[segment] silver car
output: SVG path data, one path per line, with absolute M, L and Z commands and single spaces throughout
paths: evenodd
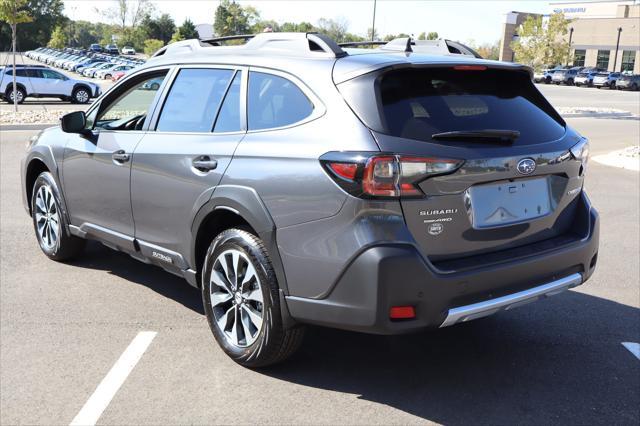
M 306 323 L 379 334 L 397 334 L 454 325 L 550 296 L 586 282 L 597 264 L 599 219 L 583 188 L 588 162 L 588 141 L 571 128 L 533 85 L 531 68 L 516 64 L 484 60 L 448 52 L 438 56 L 415 53 L 408 37 L 374 49 L 344 49 L 323 34 L 263 33 L 238 46 L 222 46 L 228 39 L 190 40 L 170 44 L 116 84 L 86 111 L 64 115 L 60 127 L 49 128 L 31 141 L 22 164 L 22 194 L 41 250 L 50 258 L 61 262 L 80 255 L 88 238 L 180 276 L 200 290 L 208 322 L 217 344 L 235 361 L 247 367 L 261 367 L 286 359 L 300 345 Z
M 614 89 L 616 85 L 616 82 L 621 75 L 621 73 L 613 72 L 602 72 L 597 74 L 593 79 L 593 86 L 598 87 L 596 88 L 606 87 Z

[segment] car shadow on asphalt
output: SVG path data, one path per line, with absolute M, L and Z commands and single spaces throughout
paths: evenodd
M 640 342 L 640 309 L 581 293 L 573 290 L 536 303 L 494 316 L 444 329 L 402 336 L 378 336 L 309 326 L 299 353 L 283 363 L 255 372 L 283 381 L 319 389 L 356 395 L 361 399 L 385 405 L 433 422 L 448 424 L 635 424 L 640 414 L 640 361 L 622 346 L 620 342 Z M 72 265 L 107 272 L 148 288 L 200 314 L 204 314 L 199 290 L 190 287 L 183 279 L 152 265 L 145 264 L 93 242 L 89 242 L 86 254 Z M 369 420 L 366 410 L 361 415 L 362 424 L 380 420 Z M 596 285 L 593 280 L 584 285 Z
M 377 336 L 318 328 L 309 329 L 303 346 L 297 355 L 284 363 L 258 372 L 278 379 L 304 386 L 356 395 L 362 399 L 389 406 L 430 421 L 447 424 L 637 424 L 640 408 L 640 362 L 620 344 L 625 341 L 639 340 L 640 309 L 571 291 L 510 312 L 445 329 L 404 336 Z M 361 423 L 368 424 L 367 412 L 362 412 Z
M 142 285 L 200 314 L 204 315 L 200 291 L 188 284 L 186 280 L 163 270 L 159 267 L 141 262 L 132 258 L 127 254 L 118 252 L 106 247 L 99 243 L 92 241 L 88 241 L 86 250 L 81 258 L 69 263 L 75 266 L 97 270 L 102 270 L 137 284 Z

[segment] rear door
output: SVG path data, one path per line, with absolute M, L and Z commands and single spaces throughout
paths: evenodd
M 192 221 L 201 206 L 208 201 L 231 159 L 235 148 L 244 136 L 246 128 L 241 110 L 244 106 L 240 94 L 244 85 L 246 71 L 241 68 L 194 67 L 184 67 L 178 71 L 165 97 L 163 104 L 148 133 L 137 147 L 134 154 L 131 184 L 133 213 L 136 226 L 136 236 L 142 252 L 150 258 L 156 258 L 164 266 L 173 266 L 183 269 L 187 267 L 180 253 L 187 253 L 190 249 Z
M 442 66 L 437 68 L 404 68 L 364 77 L 362 82 L 348 82 L 340 89 L 364 121 L 372 128 L 382 151 L 422 157 L 463 160 L 464 164 L 454 173 L 423 179 L 417 183 L 424 195 L 400 200 L 406 221 L 414 237 L 427 256 L 434 262 L 508 249 L 559 236 L 569 231 L 582 182 L 583 169 L 580 162 L 572 160 L 568 150 L 582 139 L 567 129 L 564 122 L 533 85 L 527 72 L 523 70 L 492 69 L 481 66 Z M 372 115 L 370 105 L 359 105 L 357 91 L 365 90 L 367 84 L 374 88 L 379 107 Z M 506 130 L 520 133 L 515 140 L 481 137 L 460 132 Z M 457 131 L 450 137 L 435 136 Z

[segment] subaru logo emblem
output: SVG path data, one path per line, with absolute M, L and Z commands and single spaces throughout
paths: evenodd
M 534 160 L 530 158 L 527 158 L 520 160 L 517 165 L 517 170 L 520 174 L 527 175 L 528 175 L 534 172 L 536 168 L 536 164 Z

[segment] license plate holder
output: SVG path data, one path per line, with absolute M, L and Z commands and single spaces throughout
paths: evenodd
M 509 225 L 527 221 L 545 216 L 551 213 L 552 206 L 548 178 L 519 179 L 512 182 L 505 182 L 473 186 L 469 189 L 472 213 L 471 215 L 473 227 L 477 229 Z

